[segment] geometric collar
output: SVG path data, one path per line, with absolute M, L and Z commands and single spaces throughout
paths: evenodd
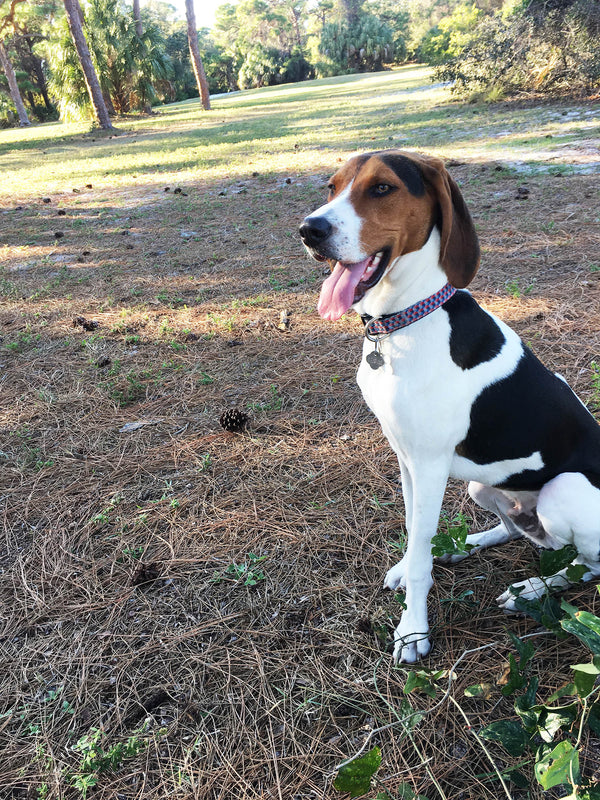
M 365 327 L 365 334 L 370 340 L 372 335 L 388 334 L 407 326 L 433 312 L 455 294 L 456 288 L 447 282 L 440 290 L 429 297 L 412 305 L 405 309 L 396 313 L 383 315 L 379 317 L 372 317 L 368 315 L 362 315 L 361 318 Z

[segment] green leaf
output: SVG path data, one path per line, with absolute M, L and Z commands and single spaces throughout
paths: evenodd
M 492 688 L 491 684 L 487 683 L 478 683 L 480 684 L 475 684 L 468 687 L 464 690 L 464 697 L 477 698 L 488 699 L 492 692 Z
M 580 697 L 585 698 L 591 693 L 594 687 L 597 677 L 600 673 L 600 669 L 591 662 L 586 664 L 579 664 L 571 666 L 574 671 L 574 684 Z
M 504 772 L 504 777 L 511 781 L 513 783 L 520 788 L 525 789 L 529 789 L 530 785 L 530 781 L 518 770 L 515 769 Z
M 590 729 L 596 736 L 600 737 L 600 702 L 591 705 L 589 711 L 587 722 Z
M 560 688 L 550 696 L 547 700 L 546 705 L 553 703 L 559 700 L 565 696 L 572 696 L 576 694 L 575 684 L 571 683 Z
M 521 756 L 524 752 L 529 742 L 529 737 L 520 722 L 513 720 L 505 720 L 492 723 L 481 730 L 480 734 L 483 738 L 501 743 L 508 753 L 513 756 Z
M 558 550 L 543 550 L 540 555 L 540 573 L 541 577 L 547 577 L 552 576 L 569 565 L 577 556 L 577 549 L 572 545 L 569 544 Z
M 519 666 L 519 670 L 522 672 L 534 655 L 535 651 L 533 644 L 528 640 L 522 640 L 515 636 L 512 632 L 508 631 L 508 635 L 512 642 L 520 657 Z
M 600 787 L 596 786 L 594 787 L 589 787 L 580 794 L 578 794 L 578 800 L 600 800 Z
M 569 581 L 574 584 L 579 583 L 583 577 L 589 570 L 588 566 L 581 564 L 570 564 L 566 570 L 566 576 Z
M 561 741 L 550 753 L 535 764 L 534 771 L 536 778 L 545 791 L 555 786 L 566 784 L 571 786 L 579 781 L 579 757 L 578 752 L 569 741 Z
M 569 614 L 569 618 L 563 619 L 560 624 L 563 629 L 579 638 L 581 642 L 587 646 L 594 655 L 600 655 L 600 619 L 595 615 L 585 611 L 581 611 L 562 600 L 561 607 Z
M 529 600 L 519 597 L 515 598 L 515 605 L 516 609 L 529 616 L 556 634 L 560 638 L 564 638 L 565 635 L 560 626 L 560 622 L 563 616 L 559 602 L 553 595 L 545 594 L 541 598 L 533 600 Z
M 406 694 L 416 691 L 420 691 L 435 699 L 436 691 L 435 681 L 440 679 L 444 675 L 444 671 L 436 672 L 431 672 L 427 670 L 408 671 L 409 673 L 403 691 Z
M 380 747 L 375 747 L 364 755 L 341 767 L 333 784 L 338 791 L 349 793 L 351 798 L 358 797 L 365 794 L 369 791 L 372 777 L 378 770 L 382 759 Z
M 539 681 L 535 676 L 530 679 L 525 693 L 521 696 L 516 698 L 514 704 L 515 710 L 520 717 L 524 728 L 530 733 L 535 733 L 538 728 L 540 717 L 544 707 L 535 704 L 535 699 Z
M 578 713 L 578 704 L 573 705 L 561 708 L 560 710 L 551 710 L 544 708 L 540 715 L 540 720 L 538 730 L 539 734 L 544 742 L 549 743 L 553 740 L 556 733 L 562 730 L 568 730 L 576 718 Z

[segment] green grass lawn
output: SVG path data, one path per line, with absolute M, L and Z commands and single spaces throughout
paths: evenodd
M 21 201 L 91 184 L 98 188 L 152 185 L 159 179 L 180 182 L 249 176 L 254 170 L 265 174 L 304 169 L 316 157 L 329 166 L 331 151 L 349 153 L 357 149 L 397 147 L 430 151 L 446 157 L 521 162 L 533 170 L 543 160 L 560 169 L 570 159 L 566 146 L 599 136 L 598 104 L 522 108 L 516 104 L 472 105 L 453 103 L 448 87 L 428 84 L 430 69 L 423 67 L 406 67 L 383 73 L 347 76 L 243 92 L 214 99 L 212 111 L 203 113 L 196 99 L 159 108 L 157 116 L 141 120 L 130 118 L 117 121 L 118 136 L 88 131 L 85 125 L 51 123 L 24 130 L 0 131 L 0 189 L 5 199 Z

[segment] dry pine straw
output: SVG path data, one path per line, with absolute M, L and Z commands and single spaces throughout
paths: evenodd
M 53 799 L 79 796 L 67 779 L 81 761 L 73 743 L 94 728 L 103 728 L 105 749 L 142 729 L 149 745 L 115 772 L 103 774 L 92 796 L 100 798 L 322 798 L 336 795 L 330 783 L 333 766 L 358 750 L 371 730 L 398 720 L 406 671 L 392 668 L 388 644 L 401 608 L 380 586 L 404 523 L 395 459 L 360 397 L 354 380 L 361 332 L 354 316 L 330 326 L 313 313 L 320 269 L 306 262 L 289 230 L 318 199 L 317 192 L 274 193 L 238 242 L 248 207 L 265 196 L 265 183 L 221 205 L 222 241 L 216 233 L 203 186 L 193 193 L 183 216 L 206 220 L 202 235 L 182 242 L 166 198 L 134 221 L 68 228 L 83 212 L 62 199 L 68 243 L 48 244 L 55 211 L 35 204 L 3 216 L 12 245 L 7 251 L 9 268 L 22 265 L 16 218 L 47 257 L 35 266 L 3 272 L 2 343 L 2 524 L 5 546 L 1 562 L 2 632 L 0 798 L 36 797 L 41 785 Z M 585 400 L 593 403 L 590 363 L 600 351 L 598 236 L 599 198 L 595 177 L 531 178 L 527 202 L 515 200 L 518 179 L 493 175 L 478 166 L 454 168 L 477 219 L 485 263 L 472 289 L 484 305 L 511 323 L 542 358 L 567 377 Z M 473 654 L 461 662 L 452 691 L 474 728 L 511 715 L 511 702 L 502 698 L 498 687 L 510 651 L 505 629 L 520 635 L 536 629 L 532 621 L 503 617 L 493 600 L 510 582 L 535 573 L 536 551 L 527 543 L 513 543 L 450 569 L 437 566 L 430 601 L 435 647 L 424 666 L 448 669 L 463 651 L 498 640 L 499 646 Z M 451 800 L 498 798 L 499 783 L 485 778 L 490 765 L 455 706 L 447 703 L 420 722 L 411 745 L 399 723 L 372 739 L 384 750 L 380 776 L 390 793 L 403 780 L 431 799 L 437 797 L 428 769 Z M 569 679 L 569 665 L 586 657 L 576 643 L 547 636 L 536 640 L 541 699 Z M 475 528 L 490 523 L 465 497 L 464 486 L 450 485 L 446 513 L 471 515 Z M 243 435 L 224 434 L 217 422 L 222 410 L 236 406 L 249 410 L 252 425 Z M 264 574 L 253 587 L 226 573 L 228 565 L 247 563 L 250 552 L 264 558 L 251 568 Z M 593 585 L 569 591 L 572 603 L 598 612 Z M 462 697 L 466 685 L 490 682 L 493 695 L 483 702 Z M 596 742 L 588 742 L 581 753 L 584 773 L 595 771 Z M 88 255 L 61 270 L 52 257 L 86 250 Z M 100 323 L 93 333 L 71 323 L 77 314 Z M 131 249 L 123 248 L 122 226 L 140 235 Z M 138 419 L 154 423 L 123 434 L 120 427 Z M 500 769 L 515 761 L 490 746 Z M 282 309 L 292 312 L 289 330 L 278 329 Z M 264 230 L 275 207 L 286 221 Z M 433 701 L 412 695 L 411 706 L 426 710 Z M 518 283 L 519 298 L 506 293 L 510 281 Z M 470 589 L 473 603 L 455 600 Z

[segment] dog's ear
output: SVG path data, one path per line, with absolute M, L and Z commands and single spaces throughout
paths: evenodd
M 478 239 L 471 217 L 458 186 L 447 171 L 441 160 L 434 158 L 423 159 L 423 171 L 426 182 L 430 184 L 437 196 L 441 218 L 441 233 L 440 262 L 446 273 L 449 283 L 458 288 L 464 288 L 469 284 L 475 275 L 479 266 L 480 252 Z

